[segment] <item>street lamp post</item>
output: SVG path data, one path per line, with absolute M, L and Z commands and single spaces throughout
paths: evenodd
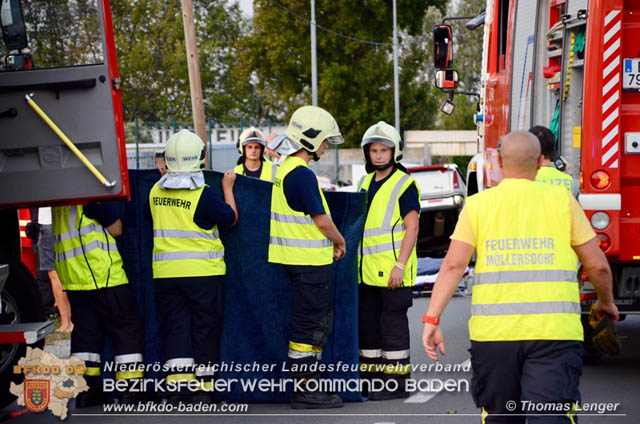
M 311 67 L 312 89 L 312 105 L 317 107 L 318 103 L 317 82 L 317 68 L 316 45 L 316 30 L 315 7 L 315 0 L 311 0 L 311 19 L 310 23 L 311 39 Z
M 396 0 L 393 0 L 393 55 L 394 77 L 394 99 L 395 121 L 395 127 L 399 134 L 400 132 L 400 114 L 399 91 L 399 81 L 398 58 L 398 46 L 397 23 Z

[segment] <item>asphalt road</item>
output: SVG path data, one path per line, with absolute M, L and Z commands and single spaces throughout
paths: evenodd
M 220 423 L 303 423 L 308 424 L 341 422 L 370 424 L 395 423 L 480 423 L 480 411 L 475 406 L 469 394 L 471 372 L 415 372 L 412 377 L 424 385 L 429 383 L 432 389 L 437 389 L 436 379 L 444 380 L 451 379 L 460 390 L 432 392 L 427 391 L 414 393 L 409 399 L 378 402 L 348 403 L 342 409 L 318 411 L 295 411 L 285 404 L 249 404 L 247 413 L 208 415 L 150 415 L 146 416 L 120 415 L 97 415 L 103 412 L 101 408 L 75 409 L 70 401 L 70 416 L 66 421 L 70 423 L 111 423 L 126 424 L 142 422 L 164 424 L 187 423 L 208 423 L 213 420 Z M 628 317 L 625 321 L 619 323 L 618 328 L 623 344 L 623 353 L 617 357 L 602 360 L 598 365 L 585 365 L 581 382 L 582 403 L 619 403 L 614 416 L 589 413 L 580 417 L 580 423 L 624 424 L 640 423 L 640 317 Z M 469 358 L 467 321 L 469 317 L 470 298 L 455 296 L 446 311 L 441 323 L 445 336 L 447 354 L 442 360 L 442 364 L 464 364 Z M 415 299 L 409 313 L 412 331 L 411 351 L 413 364 L 434 364 L 426 355 L 421 345 L 421 331 L 420 316 L 426 309 L 428 298 Z M 35 424 L 60 422 L 49 412 L 36 414 L 30 413 L 11 419 L 10 424 Z M 0 413 L 4 415 L 19 408 L 15 403 Z

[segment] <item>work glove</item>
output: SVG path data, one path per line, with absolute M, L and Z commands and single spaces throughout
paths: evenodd
M 31 239 L 33 243 L 37 244 L 39 238 L 41 226 L 39 223 L 35 222 L 31 222 L 27 223 L 25 227 L 25 234 L 27 238 Z
M 609 356 L 617 355 L 621 349 L 621 344 L 620 339 L 609 316 L 605 314 L 601 317 L 596 314 L 592 305 L 589 318 L 589 323 L 593 330 L 593 334 L 592 341 L 597 350 L 604 354 L 611 355 Z

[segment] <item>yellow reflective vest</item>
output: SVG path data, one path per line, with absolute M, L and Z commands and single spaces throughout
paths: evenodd
M 536 177 L 536 181 L 551 185 L 563 187 L 570 193 L 573 195 L 574 194 L 573 184 L 574 186 L 573 178 L 569 175 L 555 168 L 555 166 L 542 166 L 538 171 Z
M 205 187 L 194 190 L 181 189 L 169 190 L 161 189 L 156 182 L 149 194 L 149 201 L 153 222 L 154 247 L 152 265 L 154 278 L 196 277 L 203 276 L 224 275 L 226 271 L 224 259 L 224 248 L 220 239 L 217 225 L 208 230 L 203 229 L 196 225 L 193 220 L 197 205 Z
M 52 207 L 52 230 L 55 242 L 54 247 L 54 259 L 55 267 L 64 290 L 94 290 L 122 285 L 129 283 L 127 277 L 122 267 L 122 259 L 118 251 L 115 239 L 96 221 L 84 215 L 82 206 Z
M 309 167 L 303 159 L 296 157 L 287 157 L 278 168 L 273 185 L 271 203 L 270 237 L 268 258 L 268 262 L 292 265 L 300 265 L 319 266 L 333 263 L 333 244 L 331 240 L 327 239 L 315 224 L 312 217 L 301 212 L 296 211 L 289 207 L 284 193 L 283 182 L 286 176 L 297 167 Z M 329 208 L 319 184 L 314 188 L 310 186 L 310 190 L 318 189 L 325 210 L 329 215 Z
M 275 176 L 277 171 L 277 166 L 268 161 L 264 160 L 262 162 L 262 167 L 259 179 L 264 181 L 273 182 Z M 234 173 L 242 175 L 246 175 L 244 164 L 239 164 L 234 169 Z
M 551 187 L 524 179 L 505 179 L 496 187 L 468 198 L 466 208 L 476 239 L 477 259 L 472 294 L 471 317 L 469 323 L 470 339 L 477 341 L 553 340 L 583 340 L 583 332 L 580 320 L 580 305 L 577 275 L 577 257 L 571 247 L 571 220 L 570 197 L 563 188 Z
M 369 206 L 363 234 L 359 249 L 359 281 L 369 285 L 387 287 L 390 274 L 397 260 L 406 231 L 405 225 L 400 212 L 399 200 L 403 193 L 415 183 L 414 179 L 396 168 L 375 194 Z M 415 244 L 405 267 L 403 286 L 413 286 L 417 273 L 417 258 Z M 360 184 L 358 191 L 367 192 L 375 175 L 374 172 L 367 175 Z

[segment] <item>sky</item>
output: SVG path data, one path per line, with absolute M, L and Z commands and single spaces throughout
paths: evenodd
M 238 0 L 238 2 L 242 11 L 245 16 L 252 16 L 253 12 L 253 0 Z

